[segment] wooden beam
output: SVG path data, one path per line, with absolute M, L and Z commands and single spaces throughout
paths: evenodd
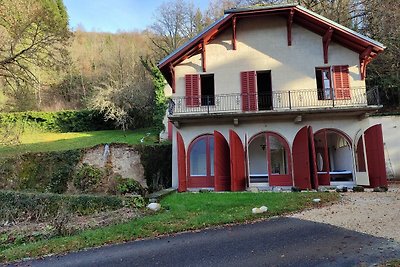
M 175 75 L 174 66 L 171 64 L 173 63 L 169 64 L 169 69 L 171 77 L 171 84 L 172 92 L 175 93 L 176 87 L 175 79 Z
M 360 55 L 359 57 L 360 61 L 360 68 L 361 80 L 364 80 L 366 77 L 366 69 L 367 65 L 371 62 L 372 58 L 370 55 L 372 51 L 372 46 L 368 46 Z
M 232 19 L 232 49 L 235 50 L 236 50 L 236 17 L 235 15 Z
M 294 9 L 292 8 L 289 13 L 287 20 L 287 36 L 288 46 L 291 46 L 292 44 L 292 28 L 294 12 Z
M 329 28 L 324 35 L 322 39 L 323 45 L 323 49 L 324 63 L 327 64 L 328 62 L 328 50 L 330 42 L 332 37 L 333 31 L 332 27 L 329 27 Z
M 203 39 L 202 43 L 201 47 L 202 45 L 201 53 L 202 67 L 202 71 L 205 72 L 206 72 L 206 43 L 205 39 Z

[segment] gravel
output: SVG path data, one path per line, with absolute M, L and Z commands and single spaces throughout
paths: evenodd
M 332 205 L 305 211 L 291 215 L 291 217 L 329 224 L 360 232 L 393 240 L 400 241 L 400 233 L 399 229 L 400 223 L 400 184 L 391 184 L 389 188 L 388 192 L 372 192 L 372 189 L 367 189 L 366 192 L 353 192 L 341 193 L 341 200 L 337 203 Z

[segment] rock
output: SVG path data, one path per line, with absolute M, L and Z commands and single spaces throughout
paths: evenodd
M 301 192 L 301 189 L 297 187 L 293 186 L 291 188 L 292 193 L 293 192 Z
M 253 208 L 252 211 L 253 214 L 258 214 L 263 212 L 258 208 Z
M 373 190 L 373 192 L 384 192 L 388 191 L 388 188 L 386 187 L 381 186 L 383 187 L 375 187 Z
M 337 186 L 336 188 L 336 192 L 348 192 L 348 188 L 345 186 Z
M 313 200 L 314 203 L 318 203 L 322 200 L 320 198 L 316 198 L 314 199 Z
M 352 192 L 364 192 L 364 187 L 362 186 L 354 186 L 352 190 L 354 191 Z
M 260 190 L 256 187 L 251 187 L 250 186 L 249 191 L 253 193 L 258 193 L 259 191 Z
M 262 212 L 267 212 L 268 210 L 269 209 L 265 206 L 261 206 L 260 209 Z
M 161 209 L 161 205 L 158 203 L 153 202 L 153 203 L 148 204 L 147 207 L 148 208 L 151 210 L 156 211 L 160 210 Z

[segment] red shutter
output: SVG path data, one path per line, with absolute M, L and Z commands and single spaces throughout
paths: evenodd
M 364 134 L 365 138 L 365 142 L 367 161 L 370 187 L 387 186 L 386 168 L 385 164 L 384 149 L 383 137 L 382 132 L 382 127 L 380 123 L 367 129 Z
M 229 191 L 231 188 L 230 163 L 230 152 L 228 143 L 223 135 L 219 131 L 214 131 L 214 159 L 215 191 Z
M 245 154 L 242 142 L 241 142 L 240 138 L 234 130 L 230 130 L 229 135 L 230 152 L 231 172 L 231 191 L 241 191 L 245 190 L 246 186 L 245 163 Z
M 187 190 L 186 177 L 186 156 L 184 142 L 182 137 L 180 133 L 178 131 L 177 134 L 177 154 L 178 174 L 178 190 L 179 192 L 183 192 Z
M 318 189 L 319 184 L 318 181 L 318 172 L 316 159 L 315 144 L 313 131 L 311 126 L 308 127 L 309 143 L 310 165 L 311 183 L 313 189 Z
M 310 189 L 311 187 L 310 163 L 309 146 L 309 138 L 307 125 L 298 131 L 293 142 L 293 159 L 294 181 L 294 185 L 301 189 Z
M 195 107 L 199 106 L 199 88 L 200 76 L 197 74 L 186 74 L 185 77 L 186 98 L 186 106 L 191 107 Z
M 333 66 L 333 76 L 335 92 L 335 98 L 338 99 L 350 99 L 351 97 L 350 93 L 349 74 L 349 67 L 347 66 Z
M 241 83 L 242 105 L 242 110 L 245 111 L 256 111 L 257 109 L 257 102 L 256 81 L 256 72 L 254 71 L 249 71 L 245 72 L 241 72 Z
M 168 126 L 167 130 L 168 136 L 168 140 L 172 141 L 173 124 L 169 119 L 168 121 Z

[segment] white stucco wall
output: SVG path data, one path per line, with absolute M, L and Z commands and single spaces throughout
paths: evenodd
M 270 16 L 247 19 L 239 19 L 237 25 L 237 50 L 232 50 L 231 39 L 231 28 L 227 29 L 214 40 L 206 46 L 206 59 L 207 73 L 213 73 L 215 82 L 215 94 L 240 93 L 240 72 L 256 70 L 271 70 L 273 91 L 300 89 L 316 89 L 315 68 L 336 65 L 349 65 L 350 77 L 350 84 L 352 88 L 366 85 L 360 78 L 359 65 L 359 55 L 352 51 L 334 42 L 329 45 L 329 63 L 324 65 L 323 56 L 322 37 L 296 24 L 293 25 L 292 34 L 292 46 L 287 46 L 286 19 L 276 16 Z M 175 96 L 185 96 L 185 74 L 202 73 L 201 60 L 201 53 L 184 61 L 175 67 L 176 91 Z
M 400 116 L 384 116 L 380 117 L 369 117 L 370 124 L 377 124 L 382 123 L 385 154 L 386 166 L 388 177 L 390 179 L 395 178 L 400 180 Z

